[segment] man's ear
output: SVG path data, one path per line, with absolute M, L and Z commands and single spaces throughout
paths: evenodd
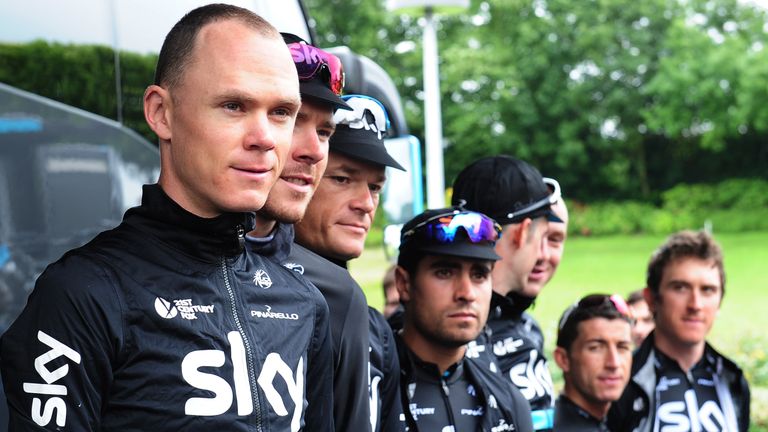
M 532 222 L 531 218 L 526 218 L 518 224 L 511 225 L 509 229 L 510 233 L 511 240 L 516 249 L 518 249 L 522 247 L 528 239 L 529 232 L 529 228 Z
M 560 347 L 556 347 L 554 351 L 554 357 L 557 364 L 564 373 L 570 372 L 570 363 L 567 352 L 564 348 Z
M 643 296 L 648 306 L 650 313 L 655 317 L 656 310 L 656 306 L 657 299 L 649 287 L 645 287 L 643 290 Z
M 395 284 L 399 295 L 400 303 L 407 303 L 410 299 L 410 289 L 411 291 L 410 277 L 407 271 L 401 266 L 397 266 L 395 269 Z
M 143 104 L 145 120 L 161 141 L 171 141 L 171 124 L 170 120 L 171 98 L 169 92 L 165 89 L 156 85 L 151 85 L 145 90 Z

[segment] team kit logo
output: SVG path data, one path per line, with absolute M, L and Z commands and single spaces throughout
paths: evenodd
M 194 320 L 198 319 L 198 314 L 212 314 L 214 311 L 214 304 L 207 305 L 197 304 L 193 303 L 192 299 L 185 299 L 167 300 L 158 296 L 155 300 L 154 305 L 155 309 L 159 316 L 166 319 L 172 319 L 178 316 L 187 320 Z
M 184 405 L 184 414 L 191 416 L 217 416 L 226 413 L 234 406 L 238 416 L 249 416 L 254 410 L 252 395 L 253 386 L 258 386 L 263 392 L 269 405 L 278 416 L 290 416 L 292 432 L 300 430 L 301 420 L 304 405 L 305 381 L 304 356 L 300 357 L 293 368 L 276 352 L 267 354 L 255 380 L 250 379 L 247 364 L 247 351 L 241 333 L 231 330 L 227 335 L 229 350 L 198 350 L 187 353 L 181 362 L 179 371 L 186 384 L 203 391 L 210 396 L 188 398 Z M 62 381 L 70 372 L 70 366 L 80 365 L 82 361 L 81 355 L 72 348 L 42 331 L 38 331 L 37 338 L 48 350 L 35 359 L 34 367 L 40 379 L 22 383 L 23 391 L 32 396 L 30 417 L 38 426 L 45 427 L 53 423 L 60 428 L 66 428 L 68 411 L 67 398 L 69 390 Z M 221 374 L 219 370 L 226 362 L 228 356 L 234 368 L 234 373 Z
M 271 287 L 273 283 L 270 277 L 265 270 L 261 269 L 254 273 L 253 279 L 253 283 L 259 287 L 263 289 L 267 289 Z

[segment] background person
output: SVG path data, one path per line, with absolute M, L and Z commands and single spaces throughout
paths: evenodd
M 626 300 L 633 318 L 632 336 L 633 342 L 636 348 L 640 346 L 644 340 L 653 330 L 655 326 L 653 317 L 643 294 L 643 290 L 638 290 L 631 293 Z
M 337 111 L 334 117 L 336 131 L 330 140 L 328 166 L 303 218 L 296 226 L 296 241 L 286 265 L 300 271 L 318 287 L 327 300 L 332 317 L 331 328 L 334 347 L 334 415 L 337 431 L 388 431 L 400 429 L 399 417 L 401 410 L 398 387 L 399 367 L 391 330 L 379 312 L 367 307 L 365 296 L 346 268 L 348 260 L 358 257 L 361 253 L 378 205 L 381 191 L 386 180 L 385 166 L 403 169 L 387 152 L 383 142 L 388 122 L 384 107 L 377 100 L 361 95 L 349 95 L 342 97 L 354 111 Z
M 645 296 L 655 320 L 655 329 L 634 354 L 631 380 L 620 400 L 612 405 L 609 415 L 609 425 L 615 430 L 649 431 L 666 429 L 712 431 L 747 431 L 750 423 L 750 393 L 748 384 L 740 368 L 718 352 L 706 342 L 706 337 L 715 321 L 723 298 L 725 277 L 722 252 L 718 244 L 705 232 L 682 231 L 672 235 L 652 255 L 648 266 Z
M 557 346 L 554 352 L 554 359 L 563 372 L 564 388 L 556 403 L 554 426 L 555 432 L 577 432 L 608 431 L 605 421 L 610 405 L 620 397 L 629 379 L 632 356 L 632 347 L 630 335 L 631 323 L 628 306 L 619 295 L 592 294 L 584 297 L 565 311 L 560 320 L 558 328 Z
M 524 398 L 497 371 L 493 372 L 483 364 L 465 355 L 468 343 L 476 339 L 486 323 L 492 289 L 491 274 L 494 262 L 499 259 L 493 249 L 501 229 L 496 222 L 484 215 L 455 207 L 427 211 L 417 216 L 403 226 L 396 275 L 396 283 L 404 309 L 402 330 L 396 335 L 403 373 L 401 386 L 406 423 L 411 431 L 532 430 L 529 408 Z
M 385 299 L 385 303 L 382 314 L 386 318 L 388 318 L 394 314 L 396 310 L 400 307 L 399 296 L 395 282 L 395 273 L 396 265 L 391 265 L 386 271 L 382 281 L 382 285 Z
M 549 248 L 544 246 L 549 221 L 560 221 L 551 211 L 551 206 L 560 199 L 559 185 L 550 179 L 554 192 L 550 192 L 547 185 L 537 169 L 523 161 L 507 156 L 494 156 L 480 159 L 467 166 L 458 176 L 453 185 L 453 205 L 466 201 L 466 208 L 489 215 L 502 225 L 503 233 L 494 250 L 502 259 L 495 264 L 492 275 L 493 293 L 488 326 L 492 331 L 491 348 L 503 373 L 516 386 L 531 404 L 533 425 L 536 430 L 551 430 L 553 418 L 553 386 L 544 351 L 543 335 L 537 321 L 525 311 L 532 305 L 542 285 L 528 283 L 536 262 L 549 262 Z M 477 342 L 483 346 L 485 337 Z
M 548 248 L 548 252 L 540 259 L 536 263 L 529 276 L 527 284 L 530 290 L 539 294 L 544 287 L 553 277 L 562 259 L 566 240 L 568 235 L 568 227 L 569 215 L 567 207 L 562 196 L 551 207 L 551 211 L 560 221 L 548 221 L 544 247 Z M 545 183 L 547 183 L 551 193 L 555 192 L 553 185 L 555 180 L 545 178 Z
M 127 211 L 121 224 L 61 258 L 41 275 L 23 313 L 3 336 L 1 347 L 3 380 L 11 409 L 10 430 L 57 430 L 250 431 L 257 427 L 270 430 L 298 430 L 304 425 L 328 431 L 332 423 L 328 417 L 307 418 L 304 411 L 305 365 L 301 350 L 286 348 L 285 319 L 258 319 L 271 292 L 253 286 L 270 280 L 261 273 L 269 260 L 244 251 L 244 234 L 253 227 L 253 212 L 262 207 L 285 162 L 300 102 L 298 76 L 289 52 L 278 32 L 267 22 L 246 9 L 225 5 L 207 5 L 187 13 L 167 35 L 159 56 L 154 83 L 144 93 L 144 117 L 159 139 L 161 170 L 158 184 L 144 187 L 141 205 Z M 301 318 L 323 322 L 321 309 Z

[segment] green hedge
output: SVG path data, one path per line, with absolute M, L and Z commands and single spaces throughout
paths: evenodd
M 768 230 L 768 181 L 753 179 L 732 179 L 716 184 L 679 185 L 662 193 L 660 205 L 635 201 L 609 202 L 586 204 L 575 202 L 570 202 L 571 220 L 568 232 L 575 235 L 652 234 L 664 235 L 682 229 L 699 229 L 709 223 L 716 232 L 741 232 L 759 230 Z
M 116 120 L 117 116 L 117 104 L 115 92 L 115 66 L 114 51 L 108 46 L 63 44 L 36 41 L 24 44 L 0 43 L 0 82 Z M 147 138 L 151 143 L 157 139 L 145 122 L 143 114 L 143 94 L 146 87 L 152 83 L 157 56 L 120 52 L 123 123 Z

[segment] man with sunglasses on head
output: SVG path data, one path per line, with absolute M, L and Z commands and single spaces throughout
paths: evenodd
M 340 60 L 335 56 L 311 45 L 294 35 L 283 33 L 283 39 L 287 43 L 299 76 L 299 87 L 302 100 L 296 119 L 288 157 L 278 180 L 270 191 L 263 208 L 256 212 L 256 226 L 246 237 L 247 251 L 270 258 L 272 264 L 253 276 L 255 283 L 264 295 L 263 306 L 252 311 L 256 319 L 270 320 L 285 324 L 273 333 L 266 336 L 284 341 L 284 351 L 280 354 L 285 358 L 301 356 L 306 364 L 305 381 L 306 385 L 305 398 L 293 401 L 299 406 L 306 404 L 308 422 L 304 426 L 310 431 L 332 422 L 333 368 L 333 353 L 328 324 L 329 320 L 327 305 L 323 296 L 310 282 L 291 269 L 286 269 L 282 264 L 288 257 L 294 237 L 293 224 L 301 219 L 325 169 L 328 153 L 328 142 L 335 129 L 333 114 L 336 109 L 348 110 L 352 109 L 340 98 L 343 82 L 343 73 Z M 323 319 L 305 319 L 316 315 Z M 322 314 L 314 312 L 321 309 Z
M 707 232 L 682 231 L 672 235 L 653 254 L 648 264 L 646 286 L 644 294 L 655 321 L 655 328 L 645 339 L 633 356 L 632 377 L 620 400 L 612 405 L 609 414 L 609 425 L 614 430 L 643 432 L 671 430 L 686 430 L 706 432 L 721 431 L 747 431 L 750 423 L 750 392 L 748 384 L 740 368 L 718 352 L 706 342 L 706 337 L 715 321 L 723 298 L 725 278 L 721 248 Z
M 543 178 L 536 168 L 523 161 L 504 155 L 479 159 L 468 166 L 459 174 L 453 185 L 453 205 L 465 201 L 466 208 L 489 215 L 500 223 L 503 231 L 495 249 L 500 258 L 494 267 L 492 275 L 493 291 L 488 326 L 492 332 L 490 343 L 484 333 L 477 342 L 477 349 L 472 352 L 489 361 L 494 358 L 504 375 L 530 401 L 534 430 L 550 430 L 553 422 L 553 386 L 544 351 L 543 335 L 537 322 L 526 311 L 533 303 L 542 285 L 533 286 L 528 281 L 537 261 L 549 259 L 549 251 L 544 242 L 548 229 L 548 222 L 562 222 L 550 209 L 560 198 L 560 188 L 556 181 Z M 482 352 L 486 348 L 494 354 Z
M 455 207 L 427 211 L 417 216 L 403 226 L 395 279 L 401 302 L 404 306 L 403 327 L 396 335 L 402 373 L 400 386 L 402 395 L 404 419 L 410 431 L 532 431 L 529 407 L 523 396 L 496 371 L 466 354 L 468 343 L 476 339 L 484 327 L 488 314 L 492 290 L 491 272 L 499 257 L 493 249 L 502 228 L 493 220 L 482 214 Z
M 619 295 L 592 294 L 583 298 L 565 311 L 558 324 L 557 346 L 554 352 L 555 361 L 563 371 L 564 389 L 555 404 L 554 432 L 608 432 L 605 419 L 611 404 L 620 397 L 629 379 L 632 356 L 631 321 L 628 306 Z
M 141 205 L 128 210 L 119 226 L 103 233 L 81 248 L 69 252 L 42 273 L 23 313 L 3 336 L 1 350 L 4 384 L 11 408 L 10 430 L 135 431 L 287 431 L 332 429 L 332 420 L 317 406 L 305 409 L 303 398 L 306 386 L 323 379 L 304 376 L 310 359 L 302 355 L 305 348 L 286 350 L 286 327 L 306 320 L 318 323 L 318 334 L 301 331 L 296 337 L 322 351 L 325 310 L 313 298 L 305 297 L 310 306 L 300 316 L 264 307 L 286 293 L 284 283 L 299 284 L 292 274 L 272 272 L 269 258 L 245 251 L 245 233 L 253 228 L 253 212 L 262 208 L 285 163 L 300 103 L 299 80 L 289 51 L 276 29 L 256 14 L 232 5 L 210 4 L 189 12 L 169 32 L 160 51 L 154 82 L 143 94 L 146 123 L 158 135 L 161 166 L 158 184 L 144 186 Z
M 383 142 L 388 126 L 386 111 L 379 101 L 363 95 L 348 95 L 343 98 L 353 111 L 336 111 L 334 118 L 336 130 L 330 140 L 328 163 L 324 174 L 302 220 L 296 224 L 296 242 L 285 265 L 300 272 L 317 286 L 326 298 L 331 314 L 331 330 L 334 353 L 334 417 L 337 431 L 390 431 L 399 430 L 398 364 L 391 330 L 379 313 L 368 308 L 364 294 L 347 269 L 347 262 L 362 253 L 366 236 L 373 220 L 386 177 L 385 166 L 403 169 L 387 152 Z

